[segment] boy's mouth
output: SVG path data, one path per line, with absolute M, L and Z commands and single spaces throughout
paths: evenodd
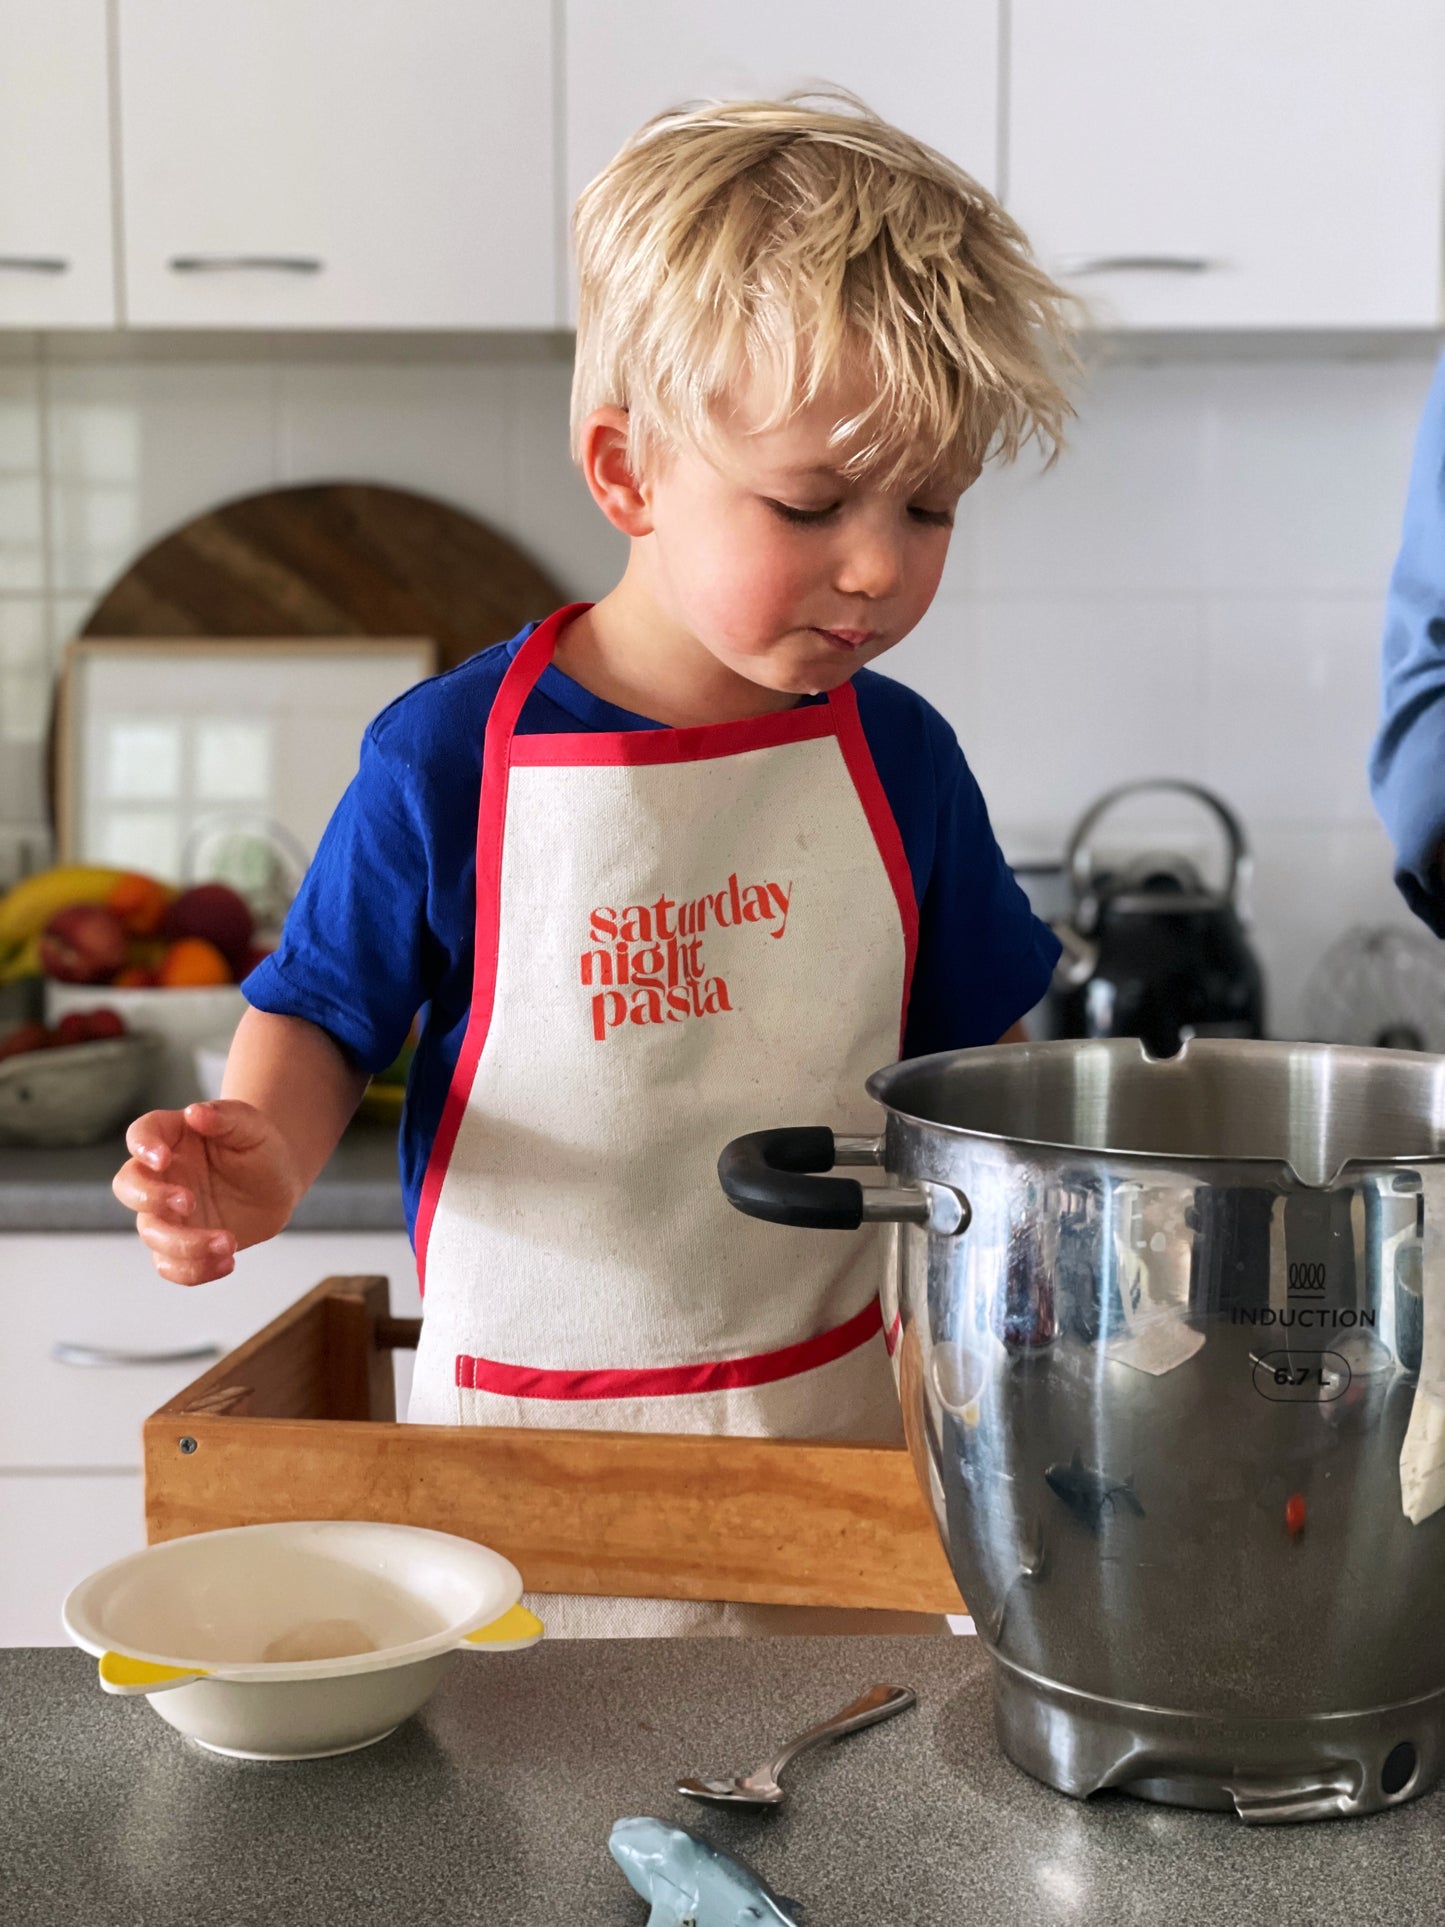
M 815 631 L 837 646 L 853 651 L 859 650 L 875 639 L 876 632 L 847 629 L 826 629 L 820 628 Z

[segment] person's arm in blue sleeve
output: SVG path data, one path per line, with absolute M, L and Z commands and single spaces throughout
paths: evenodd
M 252 1007 L 272 1014 L 302 1018 L 325 1030 L 359 1069 L 375 1074 L 396 1059 L 420 1007 L 428 1000 L 434 969 L 427 916 L 430 853 L 416 801 L 368 732 L 363 741 L 359 770 L 335 811 L 285 921 L 279 948 L 247 977 L 242 989 Z
M 127 1159 L 112 1182 L 113 1193 L 131 1210 L 159 1275 L 183 1286 L 207 1283 L 231 1273 L 238 1252 L 278 1234 L 325 1163 L 355 1110 L 369 1073 L 386 1066 L 398 1052 L 425 993 L 423 966 L 428 875 L 419 819 L 368 733 L 357 777 L 336 810 L 285 924 L 279 949 L 248 976 L 242 988 L 249 1004 L 230 1047 L 221 1100 L 144 1113 L 126 1131 Z
M 920 906 L 919 940 L 904 1040 L 904 1057 L 994 1043 L 1004 1038 L 1044 996 L 1061 950 L 1057 937 L 1036 916 L 998 846 L 981 791 L 950 728 L 938 717 L 930 736 L 938 784 L 937 838 L 929 881 Z
M 1389 586 L 1382 655 L 1382 721 L 1370 761 L 1370 782 L 1375 803 L 1396 850 L 1396 880 L 1408 904 L 1438 935 L 1445 936 L 1445 873 L 1441 864 L 1445 841 L 1445 362 L 1443 358 L 1435 375 L 1418 436 L 1408 492 L 1401 545 Z

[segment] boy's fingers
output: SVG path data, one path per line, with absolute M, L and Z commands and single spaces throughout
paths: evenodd
M 195 1211 L 195 1193 L 165 1176 L 152 1171 L 138 1160 L 132 1159 L 122 1166 L 112 1182 L 113 1196 L 129 1209 L 168 1219 L 185 1219 Z
M 249 1142 L 257 1136 L 257 1114 L 253 1106 L 237 1100 L 215 1100 L 192 1103 L 180 1115 L 185 1125 L 203 1137 L 239 1145 Z
M 133 1121 L 126 1131 L 126 1145 L 130 1155 L 153 1169 L 162 1171 L 167 1165 L 186 1128 L 184 1112 L 176 1110 L 154 1110 Z
M 228 1274 L 234 1267 L 235 1241 L 230 1234 L 214 1230 L 194 1229 L 172 1223 L 148 1213 L 141 1213 L 137 1219 L 137 1231 L 151 1252 L 157 1271 L 172 1282 L 189 1285 L 208 1281 Z

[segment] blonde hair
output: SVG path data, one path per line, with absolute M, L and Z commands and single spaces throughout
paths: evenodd
M 846 359 L 861 354 L 878 392 L 866 411 L 833 429 L 833 443 L 858 443 L 844 468 L 915 481 L 920 445 L 939 463 L 971 472 L 989 455 L 1012 459 L 1032 437 L 1054 458 L 1071 408 L 1063 380 L 1077 365 L 1070 343 L 1070 299 L 1033 260 L 1025 235 L 992 195 L 949 160 L 876 116 L 851 94 L 831 93 L 776 101 L 720 102 L 666 112 L 643 126 L 580 195 L 573 221 L 581 290 L 571 417 L 573 454 L 580 461 L 582 425 L 595 409 L 612 404 L 629 412 L 628 456 L 636 473 L 662 449 L 680 444 L 706 451 L 739 378 L 752 371 L 772 385 L 772 411 L 760 426 L 776 426 L 817 396 Z

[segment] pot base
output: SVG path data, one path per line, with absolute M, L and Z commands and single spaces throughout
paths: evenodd
M 1401 1804 L 1429 1789 L 1445 1767 L 1445 1691 L 1390 1707 L 1296 1718 L 1251 1718 L 1245 1715 L 1207 1716 L 1103 1699 L 1024 1671 L 991 1652 L 996 1729 L 1003 1752 L 1028 1774 L 1077 1799 L 1109 1788 L 1161 1804 L 1237 1813 L 1246 1822 L 1259 1824 L 1366 1815 Z

